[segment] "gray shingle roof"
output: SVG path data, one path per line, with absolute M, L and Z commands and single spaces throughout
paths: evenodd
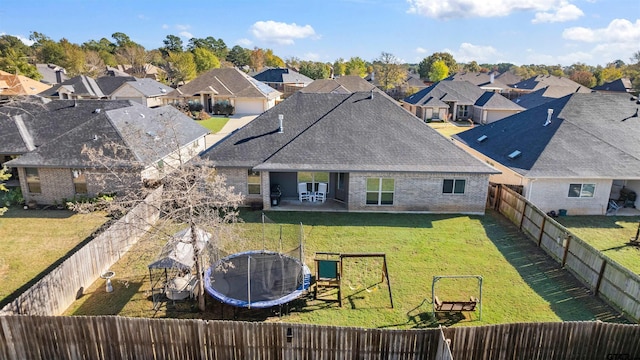
M 577 89 L 585 87 L 584 86 L 569 79 L 570 78 L 561 77 L 550 75 L 538 75 L 533 77 L 532 77 L 511 85 L 514 90 L 524 90 L 533 91 L 538 90 L 542 88 L 551 86 L 555 87 L 555 86 L 571 88 L 575 91 L 580 91 Z
M 585 87 L 581 87 L 576 91 L 575 87 L 557 86 L 548 86 L 530 93 L 525 94 L 513 100 L 517 104 L 527 109 L 535 107 L 576 92 L 583 93 L 591 93 L 590 89 Z
M 485 92 L 476 102 L 474 105 L 486 108 L 492 109 L 513 110 L 517 110 L 522 111 L 523 107 L 520 106 L 501 95 L 501 94 L 493 92 Z
M 224 96 L 250 98 L 261 98 L 274 99 L 279 97 L 281 93 L 263 83 L 258 81 L 241 71 L 235 68 L 221 68 L 214 69 L 202 74 L 188 83 L 167 94 L 166 97 L 171 98 L 177 98 L 188 97 L 203 93 L 214 94 Z
M 432 98 L 435 98 L 445 102 L 450 101 L 454 101 L 461 105 L 473 105 L 485 92 L 477 86 L 467 81 L 462 81 L 442 80 L 416 93 L 405 98 L 403 101 L 410 104 L 422 106 L 423 105 Z
M 123 85 L 124 83 L 137 81 L 135 77 L 129 76 L 105 76 L 97 78 L 95 81 L 98 85 L 102 91 L 106 96 L 110 95 L 117 89 Z
M 165 95 L 174 90 L 174 89 L 155 80 L 150 78 L 134 78 L 134 80 L 125 83 L 130 86 L 134 88 L 147 98 L 151 97 L 155 97 Z M 119 88 L 123 87 L 125 84 L 121 84 Z
M 631 92 L 633 88 L 631 81 L 627 78 L 622 78 L 609 82 L 605 83 L 599 86 L 594 87 L 593 90 L 607 91 L 616 92 L 621 92 L 625 93 L 627 92 Z
M 304 84 L 305 86 L 314 81 L 310 78 L 291 69 L 285 68 L 267 68 L 260 72 L 252 75 L 251 76 L 257 80 L 266 83 L 298 84 Z
M 38 95 L 45 97 L 57 97 L 59 93 L 59 89 L 63 87 L 78 96 L 81 96 L 87 98 L 103 98 L 106 96 L 100 88 L 96 81 L 94 79 L 84 75 L 80 75 L 69 79 L 42 92 Z
M 443 136 L 384 96 L 374 93 L 372 99 L 370 91 L 350 94 L 314 93 L 310 94 L 298 92 L 254 120 L 203 154 L 219 166 L 232 167 L 252 167 L 257 170 L 284 171 L 311 170 L 320 171 L 398 171 L 423 172 L 495 173 L 495 170 L 460 149 Z M 280 113 L 284 118 L 283 133 L 278 133 Z
M 127 148 L 125 159 L 147 164 L 164 156 L 176 149 L 175 141 L 185 144 L 207 134 L 207 130 L 171 106 L 151 109 L 131 101 L 117 100 L 55 100 L 43 105 L 28 103 L 22 103 L 10 109 L 0 108 L 0 139 L 9 141 L 0 141 L 0 153 L 25 154 L 8 163 L 9 166 L 66 167 L 86 167 L 91 165 L 81 151 L 83 146 L 100 147 L 111 142 L 123 145 Z M 179 130 L 175 135 L 162 119 L 166 119 Z M 20 115 L 20 121 L 16 122 L 14 115 Z M 27 143 L 33 143 L 35 149 L 29 147 Z
M 70 78 L 66 74 L 66 70 L 58 65 L 52 64 L 35 64 L 38 71 L 42 76 L 41 82 L 48 84 L 57 84 L 64 81 L 68 80 Z M 58 81 L 58 76 L 59 76 L 61 81 Z
M 352 76 L 343 76 L 333 79 L 320 79 L 316 80 L 300 91 L 304 93 L 340 93 L 344 94 L 362 91 L 370 91 L 373 89 L 377 89 L 374 85 L 370 83 L 358 76 L 350 75 Z
M 640 106 L 627 95 L 592 93 L 575 93 L 484 126 L 476 127 L 459 134 L 454 137 L 472 148 L 519 173 L 530 178 L 605 178 L 640 179 L 640 147 L 637 142 L 640 137 L 640 117 L 632 117 Z M 547 109 L 553 109 L 551 123 L 544 127 L 547 117 Z M 512 160 L 507 156 L 518 149 L 522 154 Z M 482 142 L 477 141 L 483 134 L 488 137 Z

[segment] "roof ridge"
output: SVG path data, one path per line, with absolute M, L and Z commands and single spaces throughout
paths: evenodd
M 216 75 L 214 75 L 214 79 L 218 81 L 231 95 L 235 95 L 235 93 L 228 88 Z

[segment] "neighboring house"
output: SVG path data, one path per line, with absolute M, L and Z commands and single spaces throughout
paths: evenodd
M 291 69 L 285 68 L 268 68 L 257 73 L 250 75 L 255 79 L 270 86 L 275 89 L 283 93 L 283 98 L 285 98 L 297 91 L 313 82 L 314 80 Z
M 489 176 L 498 172 L 466 153 L 433 129 L 401 108 L 392 100 L 375 92 L 367 91 L 347 94 L 298 92 L 203 153 L 202 157 L 213 161 L 218 173 L 226 175 L 227 183 L 245 195 L 248 203 L 258 203 L 267 209 L 271 208 L 271 188 L 278 184 L 283 198 L 298 203 L 298 183 L 309 182 L 313 189 L 319 189 L 319 183 L 328 183 L 327 201 L 345 211 L 461 213 L 484 214 Z
M 530 109 L 534 107 L 542 105 L 546 103 L 573 93 L 590 93 L 593 91 L 586 87 L 580 87 L 576 90 L 574 87 L 558 86 L 548 86 L 520 96 L 514 99 L 513 102 L 526 109 Z
M 442 80 L 402 100 L 402 107 L 424 121 L 469 120 L 482 124 L 487 124 L 519 112 L 525 110 L 498 93 L 485 91 L 467 81 Z
M 209 131 L 171 106 L 151 109 L 131 101 L 119 100 L 51 100 L 40 98 L 0 108 L 0 156 L 13 159 L 3 164 L 16 169 L 25 201 L 35 201 L 40 204 L 51 204 L 79 196 L 94 196 L 103 191 L 114 191 L 116 182 L 104 182 L 103 178 L 111 173 L 99 164 L 93 163 L 83 151 L 83 147 L 102 149 L 109 154 L 109 144 L 116 144 L 119 148 L 117 160 L 105 158 L 124 177 L 132 183 L 138 183 L 142 180 L 159 178 L 178 161 L 178 155 L 183 162 L 206 149 L 205 138 Z
M 575 93 L 493 123 L 487 126 L 477 127 L 458 134 L 454 138 L 468 151 L 502 171 L 502 175 L 492 175 L 491 182 L 523 186 L 523 195 L 543 211 L 566 209 L 570 215 L 602 215 L 606 213 L 610 199 L 619 200 L 621 188 L 640 193 L 640 118 L 638 114 L 639 103 L 627 95 L 591 93 Z
M 518 96 L 536 91 L 547 87 L 558 88 L 565 88 L 566 94 L 577 92 L 583 92 L 585 89 L 590 91 L 590 89 L 565 77 L 561 77 L 550 75 L 538 75 L 510 85 L 510 98 L 513 99 Z
M 388 95 L 397 100 L 401 99 L 407 96 L 428 87 L 425 82 L 420 79 L 419 75 L 414 73 L 408 72 L 406 77 L 401 83 L 394 87 L 386 91 L 385 91 Z M 372 73 L 363 78 L 368 82 L 374 85 L 382 90 L 384 87 L 380 84 L 378 80 L 375 76 L 375 73 Z
M 49 85 L 59 84 L 69 79 L 64 68 L 54 64 L 35 64 L 38 71 L 42 76 L 41 82 Z
M 631 80 L 627 78 L 623 78 L 608 82 L 602 85 L 594 87 L 592 90 L 600 92 L 619 93 L 629 93 L 633 92 L 633 86 Z
M 16 75 L 0 70 L 0 98 L 4 98 L 33 95 L 37 94 L 50 88 L 51 86 L 21 75 Z
M 52 99 L 114 99 L 132 100 L 149 107 L 161 106 L 163 102 L 162 97 L 174 89 L 152 79 L 146 78 L 141 79 L 130 76 L 105 76 L 94 79 L 84 75 L 80 75 L 70 79 L 39 94 L 41 96 Z
M 493 72 L 484 73 L 482 72 L 473 72 L 463 71 L 452 74 L 444 80 L 459 81 L 467 81 L 477 86 L 486 91 L 489 91 L 503 93 L 507 93 L 509 89 L 509 84 L 515 83 L 521 81 L 520 77 L 507 71 L 503 73 Z
M 276 102 L 280 100 L 282 93 L 255 79 L 235 68 L 220 68 L 211 70 L 202 74 L 188 83 L 179 87 L 166 95 L 164 99 L 165 103 L 177 102 L 182 103 L 201 103 L 205 112 L 214 113 L 214 105 L 219 104 L 232 105 L 236 114 L 249 115 L 255 115 L 260 114 L 275 106 Z
M 306 93 L 325 93 L 348 94 L 356 92 L 376 90 L 380 93 L 384 93 L 375 86 L 359 76 L 351 75 L 347 76 L 343 76 L 332 79 L 318 79 L 299 91 L 301 92 Z

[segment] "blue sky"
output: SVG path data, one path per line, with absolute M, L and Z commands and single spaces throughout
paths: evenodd
M 604 65 L 617 59 L 628 62 L 633 53 L 640 50 L 640 1 L 636 0 L 322 0 L 270 0 L 266 1 L 234 0 L 195 1 L 187 0 L 129 0 L 125 1 L 87 0 L 28 1 L 0 0 L 0 33 L 21 37 L 26 42 L 31 31 L 38 31 L 57 41 L 63 38 L 79 44 L 92 39 L 109 38 L 116 32 L 122 32 L 147 49 L 159 48 L 168 34 L 180 36 L 186 44 L 191 37 L 203 38 L 209 36 L 223 39 L 230 49 L 234 46 L 270 48 L 283 59 L 294 56 L 304 60 L 331 62 L 340 57 L 346 59 L 356 55 L 371 62 L 383 52 L 390 52 L 405 62 L 416 63 L 434 52 L 446 51 L 452 53 L 458 62 L 498 63 L 564 65 L 580 62 L 592 65 Z

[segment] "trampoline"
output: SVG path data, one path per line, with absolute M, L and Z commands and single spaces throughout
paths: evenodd
M 305 291 L 309 289 L 311 277 L 309 268 L 298 259 L 278 252 L 263 250 L 253 250 L 234 254 L 221 259 L 206 270 L 204 282 L 205 291 L 220 302 L 238 307 L 255 308 L 267 308 L 287 303 L 301 296 Z

